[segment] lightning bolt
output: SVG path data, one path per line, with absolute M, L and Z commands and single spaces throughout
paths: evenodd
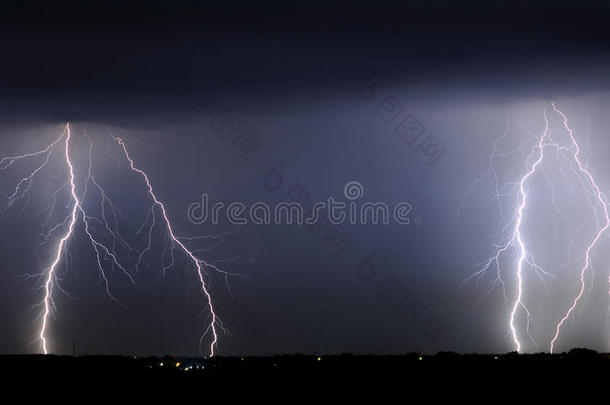
M 44 353 L 48 355 L 47 338 L 46 333 L 51 312 L 51 308 L 55 306 L 53 299 L 53 287 L 57 284 L 56 277 L 56 272 L 66 249 L 68 243 L 74 232 L 75 227 L 80 218 L 83 221 L 84 229 L 95 252 L 97 261 L 97 266 L 106 288 L 106 292 L 111 299 L 118 301 L 112 294 L 110 290 L 108 278 L 102 264 L 102 251 L 106 258 L 110 258 L 112 261 L 130 280 L 134 285 L 135 282 L 130 274 L 119 262 L 116 256 L 111 252 L 109 248 L 97 239 L 92 233 L 90 221 L 93 218 L 88 216 L 81 202 L 83 198 L 79 198 L 77 194 L 75 174 L 75 169 L 70 156 L 70 145 L 71 135 L 70 124 L 67 123 L 62 139 L 65 135 L 65 160 L 69 170 L 69 181 L 72 207 L 68 223 L 68 229 L 58 242 L 56 254 L 55 258 L 50 267 L 42 273 L 46 273 L 44 287 L 44 291 L 42 323 L 39 335 Z M 89 173 L 86 184 L 90 181 L 97 185 L 91 174 L 91 145 L 89 151 L 90 162 Z M 88 189 L 86 185 L 83 197 L 87 192 Z
M 570 316 L 583 296 L 585 285 L 585 274 L 591 264 L 591 252 L 598 243 L 602 236 L 610 226 L 610 219 L 607 205 L 600 189 L 589 170 L 584 165 L 580 159 L 580 148 L 574 137 L 573 132 L 568 125 L 568 121 L 566 115 L 558 109 L 553 102 L 553 108 L 562 118 L 564 127 L 567 131 L 571 140 L 574 151 L 574 158 L 577 163 L 579 169 L 586 177 L 595 191 L 596 196 L 603 210 L 604 222 L 604 226 L 600 229 L 586 249 L 584 264 L 580 272 L 580 287 L 579 291 L 568 310 L 556 326 L 555 334 L 551 342 L 550 348 L 550 352 L 553 353 L 555 343 L 558 339 L 561 328 L 565 322 Z
M 519 204 L 517 210 L 516 222 L 512 238 L 509 243 L 516 245 L 520 253 L 517 265 L 517 297 L 514 302 L 510 316 L 510 328 L 512 337 L 517 351 L 520 352 L 521 346 L 515 324 L 515 317 L 520 308 L 526 311 L 528 318 L 528 323 L 531 318 L 530 312 L 523 302 L 523 267 L 528 255 L 521 232 L 523 216 L 523 212 L 527 202 L 527 194 L 525 189 L 525 185 L 528 180 L 536 171 L 544 157 L 544 141 L 548 134 L 549 128 L 546 105 L 544 113 L 545 128 L 536 147 L 538 156 L 527 173 L 521 179 L 519 183 Z
M 529 181 L 537 173 L 542 174 L 549 187 L 553 207 L 560 218 L 569 224 L 569 217 L 561 211 L 556 199 L 556 193 L 542 165 L 548 154 L 545 149 L 552 148 L 555 152 L 555 157 L 560 163 L 559 172 L 566 183 L 572 188 L 568 175 L 572 172 L 585 192 L 585 201 L 594 213 L 596 228 L 595 235 L 585 249 L 584 262 L 579 273 L 580 279 L 578 292 L 565 314 L 557 324 L 550 345 L 550 353 L 554 351 L 561 328 L 585 295 L 586 275 L 591 268 L 591 254 L 610 225 L 610 219 L 605 198 L 591 172 L 583 161 L 579 145 L 568 123 L 566 115 L 552 102 L 552 112 L 560 117 L 569 136 L 569 145 L 565 146 L 560 144 L 552 137 L 549 125 L 548 105 L 543 106 L 544 129 L 540 135 L 535 135 L 520 124 L 521 129 L 535 142 L 529 149 L 524 162 L 527 166 L 526 171 L 520 175 L 518 181 L 507 181 L 497 173 L 497 164 L 504 158 L 521 154 L 528 141 L 507 153 L 500 152 L 499 143 L 506 139 L 510 130 L 510 114 L 506 132 L 493 143 L 493 152 L 488 157 L 488 166 L 486 172 L 473 183 L 462 198 L 459 210 L 461 210 L 467 195 L 473 190 L 475 185 L 491 177 L 495 188 L 493 196 L 504 225 L 497 234 L 508 235 L 502 243 L 494 243 L 496 253 L 480 264 L 481 268 L 463 282 L 476 278 L 477 282 L 493 268 L 495 277 L 488 287 L 487 292 L 499 287 L 507 303 L 508 299 L 505 281 L 501 273 L 501 258 L 510 251 L 516 251 L 517 256 L 515 266 L 516 289 L 515 297 L 510 306 L 508 327 L 513 344 L 518 352 L 522 351 L 523 343 L 520 339 L 520 332 L 517 324 L 520 312 L 527 316 L 525 331 L 530 340 L 537 345 L 530 331 L 533 320 L 532 314 L 526 305 L 526 287 L 524 278 L 526 270 L 531 270 L 544 281 L 545 277 L 556 277 L 553 273 L 546 270 L 536 262 L 533 254 L 529 251 L 523 229 L 527 221 L 526 214 L 531 192 L 528 188 Z M 513 216 L 507 222 L 503 215 L 501 198 L 514 194 L 517 198 Z M 568 252 L 572 252 L 572 246 L 587 222 L 579 225 L 571 239 Z M 597 215 L 599 206 L 603 208 L 603 221 Z M 559 268 L 567 266 L 574 260 L 570 260 Z
M 80 204 L 76 192 L 74 169 L 70 159 L 70 142 L 71 136 L 69 123 L 68 123 L 62 138 L 65 136 L 65 154 L 66 162 L 69 168 L 70 184 L 72 203 L 72 207 L 68 229 L 60 240 L 58 245 L 55 259 L 51 265 L 46 271 L 46 280 L 44 286 L 44 311 L 42 317 L 42 323 L 39 335 L 44 353 L 48 355 L 47 339 L 46 335 L 49 317 L 51 312 L 51 306 L 54 306 L 53 297 L 53 287 L 55 283 L 55 277 L 57 268 L 63 256 L 64 251 L 68 242 L 74 231 Z
M 90 136 L 85 132 L 89 145 L 87 175 L 79 185 L 76 169 L 71 151 L 73 137 L 71 131 L 70 123 L 67 123 L 61 135 L 41 150 L 21 155 L 5 157 L 0 160 L 0 171 L 8 170 L 18 162 L 42 157 L 42 162 L 27 175 L 18 181 L 13 191 L 0 206 L 0 217 L 22 200 L 26 201 L 20 212 L 29 204 L 32 185 L 36 176 L 48 166 L 54 153 L 63 142 L 62 157 L 68 171 L 68 180 L 54 192 L 52 205 L 42 212 L 48 211 L 43 227 L 47 228 L 52 220 L 58 201 L 58 194 L 65 189 L 69 189 L 68 215 L 45 232 L 37 249 L 47 244 L 56 233 L 60 237 L 53 251 L 51 264 L 38 274 L 27 274 L 26 278 L 42 278 L 43 298 L 39 305 L 42 309 L 40 315 L 41 323 L 38 335 L 43 353 L 50 353 L 48 331 L 51 316 L 56 310 L 53 291 L 58 290 L 68 295 L 60 285 L 59 266 L 70 258 L 68 246 L 80 223 L 95 254 L 96 266 L 108 297 L 114 302 L 120 302 L 112 293 L 107 267 L 108 263 L 134 286 L 139 287 L 134 277 L 145 256 L 152 246 L 152 229 L 156 226 L 158 213 L 169 236 L 170 262 L 163 263 L 161 275 L 175 265 L 175 250 L 182 251 L 196 270 L 209 312 L 208 323 L 200 339 L 200 347 L 210 334 L 209 354 L 214 357 L 218 340 L 218 330 L 226 331 L 214 308 L 208 285 L 207 268 L 224 275 L 227 289 L 229 276 L 242 276 L 218 268 L 218 263 L 232 261 L 232 259 L 207 262 L 199 256 L 200 251 L 207 253 L 224 241 L 225 236 L 236 232 L 228 232 L 218 235 L 181 237 L 176 235 L 165 206 L 157 197 L 147 173 L 136 167 L 124 141 L 109 132 L 112 139 L 121 149 L 131 171 L 142 177 L 152 202 L 145 221 L 136 232 L 136 237 L 149 226 L 147 246 L 141 250 L 133 247 L 118 227 L 121 221 L 133 222 L 122 213 L 93 174 L 93 144 Z M 208 249 L 188 249 L 186 242 L 213 239 L 216 243 Z M 85 208 L 87 200 L 95 199 L 100 215 L 90 214 Z M 119 169 L 121 164 L 108 147 L 107 153 Z M 128 252 L 125 258 L 120 252 Z M 132 268 L 127 264 L 135 262 Z
M 159 208 L 164 223 L 170 236 L 172 257 L 170 267 L 174 262 L 173 251 L 176 246 L 190 259 L 196 270 L 200 283 L 202 291 L 206 298 L 211 318 L 208 326 L 201 338 L 202 341 L 209 332 L 213 336 L 209 348 L 212 357 L 215 353 L 215 347 L 218 341 L 217 327 L 224 329 L 220 320 L 215 312 L 211 296 L 208 290 L 205 279 L 203 267 L 210 267 L 220 271 L 214 264 L 208 263 L 198 257 L 194 251 L 189 250 L 179 237 L 175 234 L 164 204 L 159 200 L 154 192 L 152 185 L 148 176 L 144 171 L 136 167 L 134 162 L 129 153 L 123 140 L 120 138 L 111 134 L 112 137 L 122 149 L 123 153 L 129 164 L 130 169 L 141 176 L 144 180 L 149 194 L 153 201 L 155 206 Z M 152 210 L 153 222 L 155 217 L 154 210 Z M 147 250 L 150 246 L 150 234 L 148 243 Z M 141 263 L 141 256 L 138 263 Z

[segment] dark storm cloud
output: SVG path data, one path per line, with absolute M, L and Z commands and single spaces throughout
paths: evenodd
M 376 1 L 295 3 L 282 1 L 248 2 L 165 1 L 143 2 L 65 2 L 58 4 L 27 1 L 5 3 L 1 14 L 2 42 L 0 87 L 6 111 L 33 108 L 73 119 L 121 115 L 175 109 L 174 77 L 186 72 L 209 92 L 242 95 L 280 92 L 288 96 L 306 91 L 314 95 L 331 94 L 340 84 L 355 82 L 376 72 L 383 82 L 414 86 L 435 84 L 456 87 L 513 87 L 551 94 L 557 81 L 568 81 L 566 88 L 577 91 L 606 87 L 607 56 L 610 34 L 607 19 L 610 9 L 604 2 L 542 2 L 432 1 L 426 2 Z M 570 82 L 575 73 L 580 73 L 578 81 Z

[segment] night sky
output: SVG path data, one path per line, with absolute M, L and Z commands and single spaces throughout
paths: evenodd
M 35 1 L 4 2 L 0 14 L 0 156 L 11 156 L 45 148 L 71 121 L 79 173 L 86 169 L 86 132 L 93 139 L 95 175 L 126 215 L 141 224 L 148 208 L 145 184 L 129 171 L 107 128 L 125 140 L 138 166 L 146 170 L 179 235 L 217 235 L 229 232 L 218 246 L 208 239 L 203 246 L 214 247 L 203 257 L 240 277 L 210 277 L 210 292 L 228 333 L 220 335 L 219 355 L 259 355 L 281 353 L 401 353 L 413 351 L 506 352 L 514 350 L 507 325 L 508 313 L 501 290 L 484 294 L 487 281 L 462 283 L 491 255 L 499 223 L 488 182 L 463 195 L 484 172 L 495 140 L 506 131 L 507 115 L 536 133 L 542 131 L 544 104 L 555 100 L 573 122 L 576 137 L 588 136 L 587 160 L 604 192 L 610 189 L 607 124 L 610 101 L 610 6 L 601 1 L 341 1 L 156 1 L 63 2 L 59 5 Z M 81 227 L 76 230 L 60 285 L 70 297 L 56 290 L 56 311 L 48 329 L 53 353 L 71 353 L 74 341 L 78 352 L 145 355 L 206 353 L 198 345 L 208 312 L 190 266 L 179 254 L 174 267 L 161 277 L 162 232 L 137 275 L 138 289 L 114 271 L 110 277 L 120 305 L 108 298 L 95 266 L 95 257 Z M 65 182 L 65 167 L 58 154 L 33 185 L 28 207 L 7 211 L 0 222 L 0 353 L 38 353 L 40 283 L 24 276 L 46 268 L 55 247 L 36 249 L 53 192 Z M 187 209 L 205 193 L 211 201 L 276 204 L 300 191 L 310 202 L 344 198 L 344 185 L 357 180 L 364 188 L 364 200 L 413 204 L 410 225 L 343 224 L 340 230 L 293 225 L 192 224 Z M 561 349 L 582 346 L 608 351 L 607 239 L 595 255 L 596 283 L 561 340 Z M 557 280 L 533 294 L 538 346 L 528 345 L 528 351 L 547 350 L 552 326 L 576 291 L 573 272 L 579 269 L 578 255 L 572 270 L 557 270 Z M 404 117 L 415 119 L 422 128 L 421 138 L 437 141 L 445 153 L 433 158 L 395 132 Z M 31 165 L 0 172 L 0 195 L 8 194 Z M 560 183 L 569 216 L 581 221 L 580 192 Z M 529 240 L 546 240 L 558 230 L 541 219 L 529 226 Z M 563 262 L 562 236 L 550 244 L 535 244 L 543 257 Z M 234 137 L 245 131 L 258 147 L 247 149 Z M 509 302 L 514 292 L 514 274 L 507 268 Z M 231 116 L 232 130 L 216 125 L 218 118 Z M 538 207 L 544 216 L 551 210 L 546 199 Z M 61 210 L 71 201 L 61 193 L 58 204 Z M 132 235 L 138 226 L 131 224 L 125 230 Z

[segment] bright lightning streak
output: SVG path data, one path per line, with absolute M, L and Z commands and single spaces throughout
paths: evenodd
M 564 323 L 571 315 L 583 295 L 585 287 L 585 274 L 590 265 L 590 258 L 592 249 L 596 246 L 604 232 L 610 227 L 610 218 L 607 205 L 599 188 L 592 175 L 584 166 L 579 157 L 580 153 L 580 148 L 574 137 L 572 130 L 568 125 L 567 118 L 564 113 L 559 110 L 553 102 L 553 108 L 562 118 L 564 126 L 568 133 L 575 151 L 574 158 L 581 172 L 585 174 L 595 191 L 597 198 L 603 209 L 605 224 L 597 233 L 591 243 L 587 247 L 585 255 L 585 262 L 580 272 L 580 289 L 572 304 L 566 313 L 557 325 L 554 337 L 551 342 L 550 350 L 553 354 L 555 342 L 558 338 L 561 328 Z
M 523 308 L 528 313 L 528 322 L 530 318 L 529 312 L 523 302 L 523 275 L 522 275 L 524 263 L 528 254 L 521 233 L 521 228 L 523 217 L 523 211 L 526 205 L 527 195 L 525 188 L 526 181 L 536 172 L 536 170 L 544 158 L 544 141 L 547 136 L 549 129 L 546 105 L 544 112 L 545 128 L 536 147 L 538 151 L 538 157 L 533 164 L 530 169 L 521 179 L 519 185 L 519 198 L 520 202 L 517 211 L 517 218 L 511 243 L 516 243 L 520 253 L 517 266 L 517 297 L 514 303 L 510 316 L 510 327 L 513 340 L 516 346 L 516 350 L 519 352 L 521 348 L 521 344 L 519 340 L 515 326 L 515 317 L 519 308 Z
M 44 310 L 42 318 L 42 324 L 39 335 L 42 342 L 43 352 L 48 355 L 47 339 L 46 334 L 48 324 L 48 320 L 53 302 L 52 292 L 56 270 L 62 258 L 65 247 L 73 233 L 76 221 L 80 203 L 76 194 L 76 190 L 74 168 L 70 160 L 70 153 L 69 148 L 71 135 L 69 122 L 66 126 L 65 138 L 65 152 L 66 162 L 69 168 L 70 178 L 71 195 L 73 203 L 68 229 L 59 242 L 55 259 L 47 271 L 45 286 L 44 306 Z
M 216 267 L 212 264 L 208 264 L 196 256 L 195 252 L 190 250 L 181 242 L 181 238 L 176 236 L 171 223 L 168 217 L 165 206 L 157 197 L 154 192 L 152 185 L 146 172 L 136 167 L 135 164 L 128 151 L 125 144 L 121 138 L 111 135 L 114 140 L 120 145 L 132 171 L 136 172 L 142 176 L 146 184 L 149 193 L 154 203 L 160 210 L 171 240 L 172 246 L 177 245 L 188 257 L 192 262 L 195 267 L 201 285 L 202 291 L 206 297 L 211 319 L 208 327 L 201 338 L 202 340 L 209 331 L 212 335 L 212 340 L 210 344 L 210 355 L 214 356 L 216 346 L 218 339 L 217 330 L 217 326 L 222 329 L 222 323 L 215 313 L 211 296 L 208 290 L 204 276 L 202 264 L 204 266 Z M 152 216 L 154 217 L 154 210 Z
M 63 260 L 70 260 L 68 246 L 81 219 L 84 231 L 95 254 L 95 263 L 107 295 L 114 303 L 119 301 L 111 292 L 109 275 L 104 265 L 110 262 L 113 270 L 118 269 L 120 275 L 128 279 L 132 285 L 138 287 L 134 277 L 152 245 L 153 231 L 157 223 L 157 214 L 159 210 L 168 235 L 169 246 L 162 254 L 162 275 L 175 265 L 175 249 L 181 250 L 193 265 L 199 278 L 202 292 L 206 298 L 210 321 L 200 340 L 200 347 L 209 333 L 212 337 L 209 349 L 210 355 L 214 356 L 218 340 L 218 329 L 226 332 L 222 322 L 215 312 L 206 279 L 208 269 L 221 273 L 229 290 L 228 277 L 241 275 L 224 271 L 218 267 L 218 263 L 239 259 L 219 260 L 207 262 L 198 256 L 202 252 L 206 253 L 223 242 L 225 236 L 235 232 L 226 232 L 220 235 L 182 237 L 175 234 L 165 206 L 156 196 L 148 176 L 143 170 L 137 168 L 122 139 L 109 134 L 122 150 L 131 170 L 144 178 L 152 204 L 144 221 L 135 234 L 137 238 L 148 226 L 148 242 L 143 251 L 132 247 L 119 229 L 120 220 L 136 224 L 125 216 L 93 175 L 93 145 L 91 137 L 84 132 L 89 142 L 87 175 L 81 183 L 82 190 L 78 191 L 77 175 L 71 152 L 73 138 L 69 122 L 60 136 L 42 150 L 17 156 L 4 157 L 0 161 L 0 172 L 13 167 L 17 162 L 43 157 L 42 162 L 25 177 L 19 180 L 12 194 L 5 196 L 6 201 L 0 205 L 0 217 L 22 200 L 26 200 L 21 213 L 29 203 L 33 181 L 49 164 L 56 147 L 63 142 L 62 158 L 68 170 L 68 180 L 52 194 L 53 204 L 41 212 L 47 212 L 43 227 L 46 231 L 37 249 L 47 244 L 56 233 L 61 233 L 53 254 L 52 264 L 39 273 L 26 275 L 27 279 L 37 277 L 43 279 L 44 298 L 41 302 L 41 326 L 38 334 L 44 354 L 49 353 L 48 329 L 51 316 L 56 310 L 54 295 L 55 288 L 67 295 L 60 284 L 59 268 Z M 69 214 L 55 225 L 50 225 L 57 208 L 58 194 L 69 187 L 70 200 L 68 204 Z M 208 248 L 188 249 L 186 242 L 214 239 L 216 243 Z M 89 214 L 85 206 L 92 197 L 97 197 L 93 207 L 99 209 L 100 215 Z M 119 169 L 121 163 L 112 155 L 109 146 L 108 153 Z M 132 260 L 137 260 L 132 270 L 128 272 L 126 262 L 133 264 Z M 167 252 L 171 259 L 166 264 L 165 259 Z
M 88 191 L 89 182 L 93 183 L 98 189 L 102 195 L 102 204 L 106 199 L 105 193 L 92 175 L 92 165 L 91 143 L 89 149 L 89 167 L 88 176 L 82 198 L 78 197 L 76 189 L 75 170 L 70 155 L 70 147 L 71 133 L 69 122 L 65 130 L 65 160 L 69 170 L 69 181 L 72 204 L 71 214 L 68 221 L 68 229 L 59 242 L 55 259 L 51 265 L 46 271 L 45 292 L 43 304 L 42 324 L 39 336 L 42 342 L 43 352 L 48 353 L 46 332 L 51 309 L 54 305 L 52 292 L 56 281 L 56 271 L 66 249 L 67 244 L 74 232 L 75 227 L 80 215 L 84 225 L 84 230 L 96 254 L 96 263 L 101 277 L 104 282 L 107 295 L 114 301 L 119 301 L 111 292 L 107 275 L 102 264 L 102 251 L 105 259 L 109 257 L 114 266 L 118 267 L 127 278 L 135 285 L 135 281 L 132 276 L 121 264 L 113 252 L 104 244 L 96 239 L 92 232 L 90 221 L 95 218 L 88 216 L 81 202 Z M 109 223 L 104 221 L 107 228 Z
M 466 194 L 470 193 L 475 185 L 491 177 L 495 184 L 494 202 L 498 204 L 501 218 L 504 220 L 500 198 L 515 194 L 516 204 L 512 218 L 502 228 L 499 233 L 503 238 L 503 243 L 495 243 L 495 254 L 483 263 L 481 269 L 465 280 L 465 282 L 473 278 L 480 279 L 493 267 L 496 277 L 487 290 L 500 286 L 506 301 L 506 285 L 501 274 L 501 258 L 510 251 L 515 250 L 517 254 L 515 270 L 516 282 L 515 298 L 510 307 L 509 328 L 511 337 L 517 351 L 521 352 L 523 347 L 518 326 L 518 316 L 522 311 L 527 317 L 525 331 L 530 340 L 536 344 L 530 330 L 533 318 L 532 314 L 525 304 L 526 294 L 525 275 L 527 271 L 533 271 L 544 281 L 543 276 L 556 277 L 545 270 L 535 261 L 534 256 L 529 250 L 522 230 L 529 221 L 526 217 L 531 191 L 528 187 L 529 182 L 535 174 L 540 173 L 549 185 L 551 204 L 557 214 L 567 225 L 571 224 L 569 216 L 561 210 L 557 200 L 557 193 L 553 187 L 551 178 L 547 176 L 542 165 L 547 158 L 554 158 L 545 149 L 551 147 L 555 152 L 554 157 L 559 163 L 559 175 L 572 191 L 574 187 L 572 179 L 585 191 L 583 200 L 593 212 L 593 219 L 596 226 L 595 234 L 584 250 L 584 264 L 580 267 L 578 292 L 567 311 L 555 327 L 549 350 L 553 353 L 562 327 L 572 314 L 585 295 L 586 279 L 587 272 L 591 269 L 591 256 L 592 252 L 610 226 L 610 216 L 605 198 L 594 178 L 581 157 L 581 150 L 564 113 L 558 109 L 555 103 L 551 103 L 554 112 L 561 118 L 563 127 L 569 136 L 569 145 L 561 145 L 553 138 L 549 122 L 548 109 L 546 103 L 544 110 L 544 132 L 539 136 L 535 136 L 520 124 L 521 129 L 537 141 L 526 155 L 527 171 L 520 176 L 517 182 L 500 180 L 497 170 L 497 165 L 504 158 L 520 153 L 527 142 L 508 153 L 501 152 L 498 144 L 507 138 L 510 127 L 510 117 L 507 131 L 493 145 L 493 152 L 488 158 L 489 163 L 486 173 L 475 181 Z M 591 219 L 577 226 L 569 239 L 568 256 L 572 256 L 572 247 L 577 238 L 582 238 L 581 232 Z M 570 258 L 563 267 L 580 258 Z M 600 205 L 603 209 L 603 220 L 599 217 Z M 463 196 L 460 209 L 465 201 Z

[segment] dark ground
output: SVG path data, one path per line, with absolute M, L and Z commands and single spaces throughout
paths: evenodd
M 606 386 L 610 370 L 610 355 L 583 349 L 575 349 L 567 353 L 552 355 L 545 354 L 519 355 L 515 353 L 500 355 L 463 355 L 445 352 L 430 357 L 414 353 L 397 356 L 356 356 L 349 354 L 321 356 L 300 355 L 265 357 L 252 357 L 176 358 L 171 356 L 139 358 L 123 356 L 84 356 L 80 357 L 45 355 L 0 356 L 0 367 L 8 377 L 1 380 L 5 388 L 13 388 L 8 382 L 14 380 L 34 389 L 24 391 L 27 397 L 26 403 L 41 403 L 50 397 L 69 400 L 86 392 L 95 402 L 107 396 L 112 399 L 111 403 L 123 403 L 133 396 L 139 404 L 147 397 L 156 402 L 165 402 L 166 396 L 172 404 L 184 400 L 203 402 L 218 395 L 226 399 L 239 398 L 275 398 L 285 402 L 301 395 L 314 398 L 334 394 L 343 401 L 352 398 L 364 401 L 362 395 L 374 395 L 378 404 L 384 397 L 389 402 L 410 403 L 424 395 L 430 400 L 444 398 L 453 401 L 459 398 L 467 400 L 485 400 L 487 395 L 495 395 L 504 402 L 509 398 L 531 398 L 534 393 L 548 399 L 569 392 L 586 394 L 597 392 Z

